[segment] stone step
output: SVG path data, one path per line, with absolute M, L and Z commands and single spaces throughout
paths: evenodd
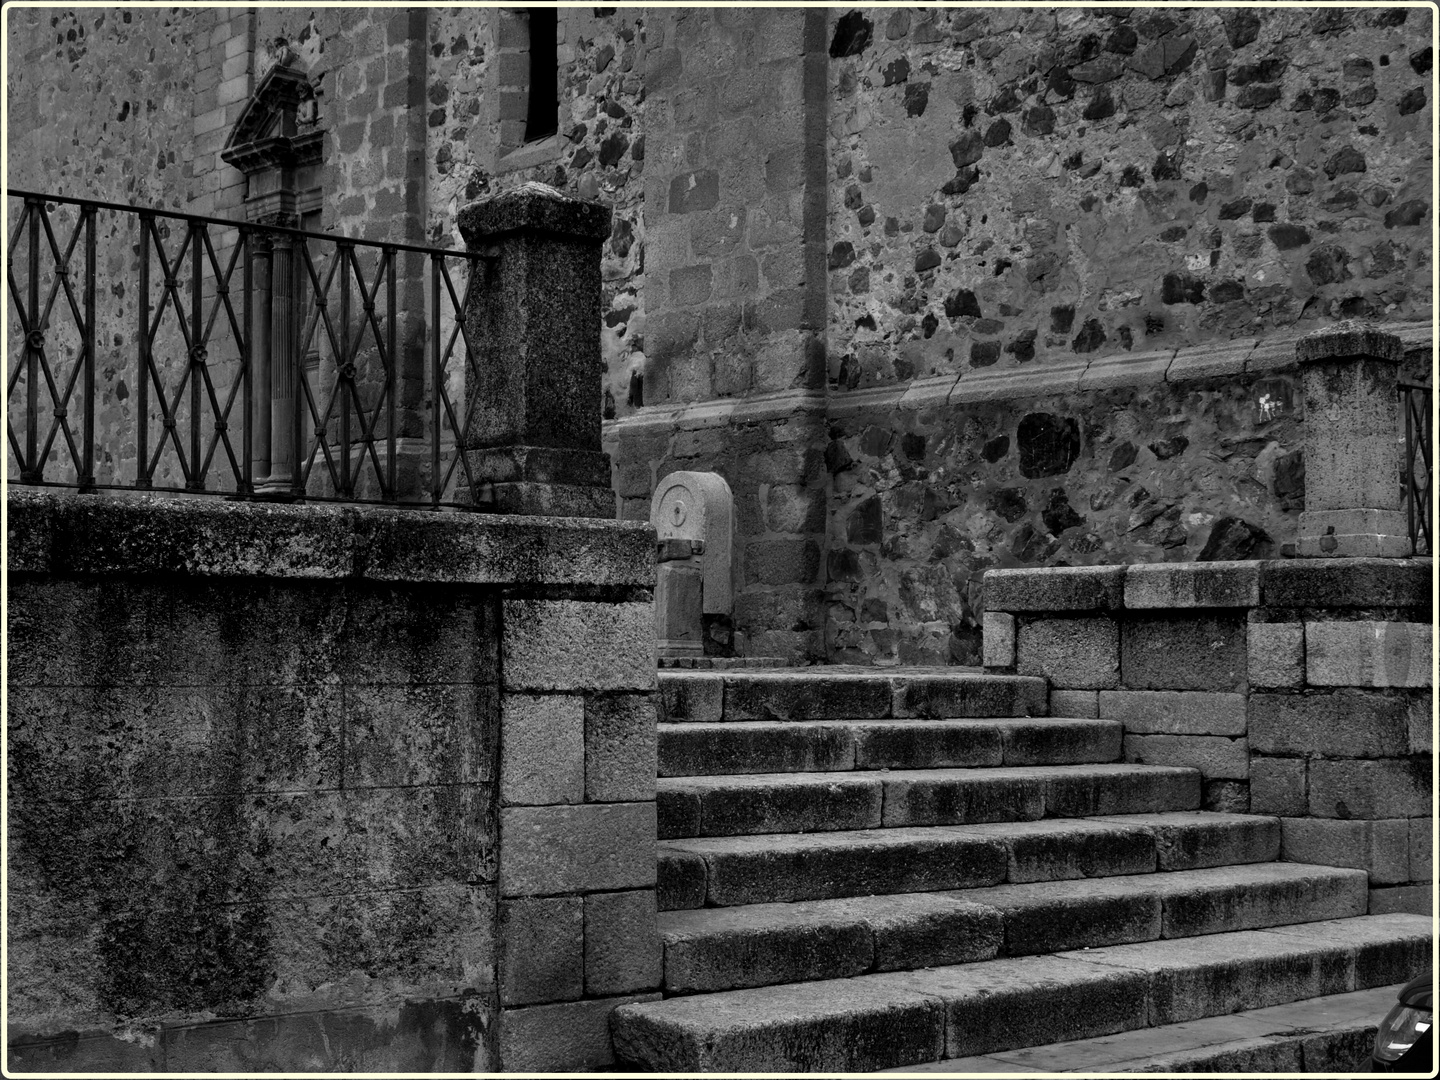
M 659 715 L 661 722 L 705 722 L 771 720 L 1006 717 L 1046 715 L 1048 704 L 1048 684 L 1040 677 L 987 674 L 974 668 L 940 672 L 932 668 L 893 669 L 829 666 L 768 671 L 732 670 L 723 672 L 667 670 L 657 672 Z
M 1363 1071 L 1370 1054 L 1378 1024 L 1395 1003 L 1402 983 L 1150 1028 L 995 1053 L 881 1070 L 885 1072 L 961 1074 L 1082 1072 L 1105 1075 L 1136 1072 L 1262 1074 L 1293 1073 L 1339 1073 L 1353 1076 Z
M 968 769 L 932 769 L 822 773 L 769 773 L 732 776 L 668 777 L 657 781 L 658 834 L 660 839 L 958 824 L 1194 809 L 1201 805 L 1201 774 L 1188 767 L 1123 764 L 1089 764 Z
M 1431 946 L 1432 920 L 1421 915 L 1370 916 L 981 962 L 929 969 L 726 991 L 620 1006 L 611 1017 L 615 1052 L 622 1066 L 660 1072 L 863 1072 L 974 1056 L 1175 1023 L 1392 984 L 1427 968 Z
M 1123 725 L 1116 721 L 1091 719 L 1001 718 L 928 720 L 760 721 L 707 723 L 661 723 L 658 729 L 658 773 L 659 777 L 951 767 L 985 767 L 1116 762 L 1121 758 Z
M 1280 819 L 1255 815 L 1190 811 L 1077 820 L 1066 819 L 974 825 L 682 839 L 658 845 L 658 899 L 661 910 L 670 910 L 977 888 L 1002 884 L 1109 877 L 1274 861 L 1280 855 Z
M 1263 863 L 1195 870 L 933 892 L 664 912 L 659 917 L 666 994 L 682 994 L 854 976 L 870 972 L 898 971 L 1151 940 L 1197 936 L 1365 914 L 1369 900 L 1366 871 L 1288 863 Z

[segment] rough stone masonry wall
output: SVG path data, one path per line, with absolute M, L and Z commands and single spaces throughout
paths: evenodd
M 834 9 L 830 16 L 829 388 L 828 655 L 861 663 L 978 663 L 985 568 L 1276 556 L 1292 540 L 1304 500 L 1303 419 L 1292 363 L 1294 338 L 1322 320 L 1359 314 L 1406 333 L 1412 372 L 1429 374 L 1431 33 L 1429 9 L 950 9 Z
M 608 1009 L 659 983 L 654 921 L 654 663 L 650 629 L 653 533 L 644 527 L 326 507 L 290 507 L 12 492 L 8 506 L 9 1068 L 83 1072 L 570 1070 L 609 1062 Z
M 1044 676 L 1050 681 L 1050 715 L 1109 718 L 1123 723 L 1125 761 L 1195 767 L 1203 774 L 1206 809 L 1279 816 L 1284 860 L 1362 868 L 1370 874 L 1370 911 L 1431 911 L 1433 900 L 1432 564 L 1430 560 L 1325 559 L 1002 570 L 987 573 L 984 657 L 987 670 Z

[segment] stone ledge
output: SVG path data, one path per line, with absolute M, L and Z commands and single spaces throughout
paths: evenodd
M 1260 604 L 1260 563 L 1255 561 L 1138 564 L 1127 567 L 1124 584 L 1124 607 L 1134 609 L 1160 609 L 1214 607 L 1254 607 Z
M 1007 569 L 987 571 L 983 578 L 987 611 L 1034 612 L 1119 609 L 1123 606 L 1126 566 L 1088 566 L 1026 569 Z
M 201 577 L 258 577 L 317 580 L 355 579 L 388 582 L 440 582 L 464 585 L 519 585 L 654 588 L 654 531 L 647 523 L 456 513 L 351 505 L 281 505 L 155 495 L 86 495 L 11 489 L 7 496 L 8 568 L 11 573 L 82 575 L 180 574 Z

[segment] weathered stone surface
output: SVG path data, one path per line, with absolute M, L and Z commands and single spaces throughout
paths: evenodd
M 773 674 L 749 674 L 731 673 L 724 677 L 724 715 L 726 720 L 807 720 L 833 718 L 881 718 L 891 715 L 891 687 L 886 679 L 874 676 L 839 675 L 818 679 L 797 673 Z
M 659 846 L 657 877 L 657 908 L 662 911 L 696 908 L 704 905 L 706 892 L 706 867 L 704 859 L 697 854 L 675 849 L 665 843 Z
M 540 895 L 591 890 L 649 888 L 655 885 L 655 803 L 621 803 L 617 804 L 552 807 L 514 807 L 500 811 L 501 850 L 499 874 L 502 896 Z
M 1307 806 L 1306 785 L 1306 758 L 1267 757 L 1252 752 L 1250 763 L 1250 787 L 1251 811 L 1258 814 L 1271 814 L 1289 817 L 1305 815 Z M 1251 743 L 1253 751 L 1256 742 L 1252 737 Z
M 1016 769 L 1016 773 L 1032 772 L 1044 777 L 1046 816 L 1060 817 L 1160 812 L 1198 808 L 1201 796 L 1201 777 L 1195 769 L 1127 764 L 1101 764 L 1030 770 Z
M 1103 763 L 1118 761 L 1121 755 L 1123 728 L 1118 724 L 1106 721 L 1072 720 L 1052 717 L 1037 721 L 999 721 L 998 725 L 1002 735 L 1004 764 L 1008 766 L 1052 765 Z
M 1145 734 L 1240 736 L 1246 734 L 1246 699 L 1242 694 L 1193 692 L 1120 690 L 1099 692 L 1098 705 L 1100 717 L 1124 723 L 1126 733 Z
M 1432 811 L 1430 767 L 1426 761 L 1407 758 L 1386 758 L 1377 760 L 1313 760 L 1309 767 L 1308 800 L 1310 813 L 1319 817 L 1349 819 L 1378 819 L 1429 815 Z
M 503 1010 L 500 1017 L 499 1044 L 500 1066 L 508 1072 L 562 1072 L 591 1071 L 612 1065 L 615 1060 L 611 1037 L 611 1018 L 619 1006 L 658 1000 L 659 994 L 625 996 Z
M 1034 613 L 1068 611 L 1113 610 L 1122 608 L 1126 568 L 1122 566 L 1050 567 L 1040 569 L 1009 569 L 987 571 L 984 580 L 986 606 L 989 611 Z
M 1000 724 L 971 720 L 940 721 L 929 720 L 905 723 L 894 721 L 855 726 L 855 767 L 862 769 L 909 769 L 999 766 L 1004 763 L 1004 730 Z
M 1414 754 L 1431 752 L 1433 747 L 1434 717 L 1433 696 L 1429 690 L 1422 694 L 1411 697 L 1408 703 L 1408 720 L 1410 752 Z
M 1044 676 L 1055 687 L 1063 689 L 1104 689 L 1118 685 L 1120 678 L 1120 630 L 1115 620 L 1102 616 L 1028 621 L 1021 624 L 1017 639 L 1017 670 L 1020 674 Z
M 1332 757 L 1370 758 L 1405 755 L 1409 745 L 1409 718 L 1404 699 L 1353 690 L 1297 694 L 1252 693 L 1248 705 L 1251 748 L 1258 753 L 1288 755 L 1321 754 Z
M 1432 586 L 1430 563 L 1424 560 L 1403 559 L 1357 558 L 1330 560 L 1282 560 L 1263 563 L 1261 567 L 1262 600 L 1267 607 L 1298 608 L 1312 606 L 1317 598 L 1322 598 L 1326 607 L 1401 607 L 1428 604 Z
M 1260 572 L 1258 563 L 1237 561 L 1169 564 L 1138 564 L 1127 567 L 1124 580 L 1124 607 L 1131 609 L 1151 609 L 1258 606 L 1260 602 Z
M 1300 687 L 1305 681 L 1305 661 L 1304 626 L 1301 622 L 1285 623 L 1265 623 L 1249 622 L 1246 627 L 1247 645 L 1248 681 L 1252 687 Z
M 993 769 L 983 771 L 927 769 L 889 773 L 885 782 L 884 821 L 885 826 L 952 824 L 1039 819 L 1045 812 L 1044 778 L 1038 774 Z
M 585 798 L 585 731 L 584 700 L 578 696 L 505 694 L 501 699 L 501 800 L 503 805 L 546 805 L 583 802 Z
M 1246 740 L 1207 736 L 1167 735 L 1126 735 L 1124 743 L 1125 761 L 1157 765 L 1181 765 L 1198 769 L 1206 779 L 1244 779 L 1248 776 L 1249 756 Z
M 753 721 L 740 724 L 669 724 L 659 729 L 658 756 L 660 777 L 722 774 L 850 770 L 856 767 L 855 728 L 836 722 Z
M 1244 688 L 1246 679 L 1246 624 L 1236 616 L 1206 616 L 1198 617 L 1133 617 L 1125 619 L 1120 636 L 1120 675 L 1125 687 L 1137 689 L 1237 691 Z
M 1074 948 L 1086 948 L 1159 938 L 1161 931 L 1161 897 L 1143 887 L 1127 887 L 1133 879 L 1102 879 L 1012 885 L 973 891 L 967 895 L 976 903 L 997 909 L 1004 919 L 1004 953 L 1010 956 L 1032 955 Z
M 1434 917 L 1433 882 L 1414 885 L 1404 885 L 1369 889 L 1369 914 L 1413 913 L 1428 918 Z
M 661 984 L 661 947 L 656 927 L 657 911 L 656 894 L 652 889 L 620 892 L 592 893 L 584 896 L 584 981 L 586 993 L 595 996 L 649 990 Z
M 1409 822 L 1409 860 L 1411 880 L 1420 881 L 1433 878 L 1433 818 L 1411 818 Z
M 1367 877 L 1362 871 L 1300 866 L 1287 863 L 1266 863 L 1237 867 L 1223 867 L 1178 874 L 1156 874 L 1155 888 L 1164 904 L 1162 937 L 1178 938 L 1361 915 L 1366 913 L 1368 897 Z
M 667 837 L 690 835 L 711 836 L 870 828 L 880 825 L 882 787 L 878 773 L 844 774 L 757 774 L 750 776 L 719 776 L 668 778 L 657 782 L 660 795 L 689 794 L 699 801 L 699 819 L 694 832 L 679 831 L 686 827 L 671 819 L 666 801 L 661 802 L 661 833 Z
M 1372 883 L 1391 883 L 1409 881 L 1408 824 L 1404 819 L 1373 821 L 1338 821 L 1310 817 L 1294 818 L 1281 818 L 1282 833 L 1281 858 L 1287 861 L 1349 867 L 1367 870 Z
M 656 662 L 650 603 L 607 604 L 573 601 L 509 600 L 503 602 L 502 661 L 506 690 L 648 690 L 654 687 Z
M 984 613 L 982 628 L 984 644 L 983 663 L 988 668 L 1007 669 L 1013 667 L 1015 660 L 1015 620 L 1013 616 L 999 611 L 988 611 Z
M 921 717 L 940 718 L 1042 716 L 1046 713 L 1045 681 L 1035 678 L 986 674 L 926 675 L 911 673 L 893 679 L 892 715 L 896 717 Z
M 714 722 L 723 719 L 724 676 L 689 672 L 668 671 L 658 674 L 659 716 L 666 722 Z
M 1143 829 L 1154 837 L 1160 869 L 1166 871 L 1186 870 L 1243 863 L 1272 861 L 1280 856 L 1281 829 L 1279 819 L 1249 815 L 1218 813 L 1198 811 L 1146 815 L 1143 819 L 1108 818 L 1104 820 L 1127 824 Z
M 1311 685 L 1391 687 L 1424 687 L 1430 685 L 1432 668 L 1432 628 L 1429 624 L 1367 621 L 1307 621 L 1305 625 L 1306 681 Z
M 1065 690 L 1055 689 L 1050 692 L 1049 703 L 1049 715 L 1055 717 L 1095 718 L 1099 716 L 1098 692 L 1091 690 Z
M 654 797 L 657 753 L 657 735 L 653 694 L 647 693 L 607 696 L 588 695 L 584 700 L 584 789 L 586 802 L 638 802 Z
M 509 1006 L 580 999 L 585 989 L 582 978 L 584 941 L 582 903 L 579 897 L 521 898 L 502 901 L 499 908 L 501 1004 Z

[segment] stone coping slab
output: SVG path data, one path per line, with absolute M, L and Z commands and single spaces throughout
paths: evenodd
M 1204 608 L 1332 608 L 1419 607 L 1431 602 L 1433 564 L 1430 558 L 1338 558 L 1146 564 L 1119 566 L 1018 568 L 987 571 L 984 577 L 986 611 L 1023 613 Z
M 10 488 L 7 500 L 8 569 L 12 573 L 91 575 L 168 573 L 208 577 L 242 576 L 319 581 L 344 580 L 471 585 L 651 589 L 654 584 L 654 530 L 648 523 L 429 511 L 357 505 L 274 504 L 154 495 L 84 495 Z

